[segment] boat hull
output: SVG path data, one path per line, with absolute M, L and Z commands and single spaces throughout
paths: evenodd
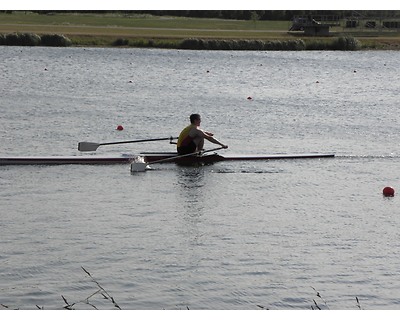
M 270 160 L 298 159 L 317 158 L 325 158 L 334 157 L 334 154 L 311 153 L 303 154 L 281 154 L 259 155 L 221 155 L 216 153 L 207 155 L 199 156 L 190 156 L 179 158 L 175 158 L 179 155 L 176 153 L 142 153 L 141 156 L 143 156 L 145 161 L 149 163 L 156 162 L 170 163 L 172 162 L 180 164 L 186 164 L 188 165 L 198 163 L 206 164 L 210 164 L 223 161 L 247 161 Z
M 176 153 L 142 153 L 137 156 L 143 157 L 146 162 L 151 164 L 152 162 L 171 163 L 175 163 L 184 165 L 199 164 L 210 164 L 223 161 L 245 161 L 268 160 L 300 159 L 311 158 L 319 158 L 334 157 L 334 154 L 320 154 L 316 153 L 298 154 L 282 154 L 260 155 L 221 155 L 216 153 L 199 156 L 188 156 L 177 158 L 178 154 Z M 0 166 L 9 165 L 88 165 L 104 165 L 125 164 L 129 164 L 136 160 L 136 156 L 130 155 L 126 155 L 124 156 L 111 156 L 107 157 L 101 156 L 79 156 L 63 157 L 59 156 L 49 157 L 14 157 L 0 158 Z
M 5 165 L 42 165 L 46 166 L 51 165 L 105 165 L 124 164 L 128 164 L 134 161 L 134 157 L 122 157 L 124 156 L 116 157 L 102 157 L 94 156 L 90 157 L 72 156 L 70 157 L 22 157 L 0 158 L 0 166 Z

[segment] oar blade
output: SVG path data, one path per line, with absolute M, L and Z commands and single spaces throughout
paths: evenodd
M 100 145 L 99 143 L 87 142 L 79 142 L 78 145 L 78 150 L 81 151 L 87 152 L 90 151 L 96 151 Z
M 131 172 L 145 172 L 147 168 L 148 170 L 149 168 L 149 167 L 147 163 L 145 162 L 135 162 L 131 163 Z

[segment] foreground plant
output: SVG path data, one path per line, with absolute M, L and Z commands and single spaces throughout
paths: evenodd
M 82 269 L 98 287 L 98 290 L 93 293 L 86 298 L 84 300 L 72 303 L 69 303 L 66 298 L 62 295 L 61 296 L 64 301 L 66 305 L 62 308 L 69 310 L 74 310 L 74 306 L 80 303 L 84 303 L 92 307 L 97 310 L 98 308 L 92 303 L 88 300 L 95 296 L 99 294 L 105 299 L 111 301 L 116 309 L 117 309 L 121 310 L 120 306 L 117 303 L 113 297 L 102 287 L 98 281 L 94 279 L 92 275 L 83 267 L 81 266 Z
M 316 292 L 316 296 L 324 303 L 326 309 L 330 309 L 329 308 L 326 302 L 322 297 L 318 291 L 313 287 L 310 287 Z M 315 307 L 318 310 L 322 310 L 322 309 L 318 304 L 315 299 L 313 299 L 314 305 L 314 307 L 312 304 L 311 309 L 314 310 L 315 310 Z M 356 301 L 356 306 L 357 304 L 358 309 L 362 310 L 358 297 L 355 297 Z

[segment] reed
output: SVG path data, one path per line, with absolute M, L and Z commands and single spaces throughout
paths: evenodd
M 311 287 L 315 292 L 319 300 L 323 302 L 324 306 L 319 305 L 315 299 L 313 299 L 313 305 L 311 305 L 311 309 L 314 310 L 319 310 L 328 309 L 329 311 L 329 308 L 326 302 L 322 297 L 320 293 L 313 287 Z M 357 296 L 355 297 L 356 301 L 356 305 L 359 310 L 362 310 L 360 302 Z
M 69 310 L 73 310 L 75 305 L 79 303 L 83 303 L 88 305 L 97 310 L 97 307 L 92 303 L 88 300 L 97 295 L 100 295 L 105 299 L 109 301 L 113 304 L 114 308 L 121 310 L 120 306 L 119 306 L 115 300 L 104 288 L 98 281 L 94 279 L 92 275 L 83 267 L 81 266 L 82 269 L 90 278 L 97 286 L 98 289 L 93 293 L 86 298 L 84 300 L 72 303 L 69 303 L 65 297 L 63 295 L 61 296 L 64 301 L 65 305 L 63 308 Z
M 93 283 L 95 283 L 97 288 L 94 292 L 84 299 L 71 303 L 62 295 L 61 296 L 65 304 L 62 308 L 69 310 L 75 310 L 76 305 L 81 304 L 88 305 L 94 309 L 99 310 L 90 300 L 94 297 L 100 295 L 102 298 L 107 300 L 112 303 L 115 309 L 121 310 L 121 308 L 115 300 L 105 288 L 83 267 L 81 266 L 82 270 L 88 275 Z M 18 310 L 18 308 L 13 308 L 7 305 L 0 303 L 0 309 L 11 310 Z M 36 308 L 40 310 L 45 310 L 45 307 L 43 306 L 36 305 Z
M 329 308 L 326 302 L 322 297 L 318 291 L 313 287 L 310 287 L 316 292 L 316 296 L 324 303 L 326 309 L 330 309 Z M 318 304 L 314 298 L 313 300 L 314 306 L 312 305 L 311 308 L 312 310 L 316 310 L 313 308 L 315 307 L 317 310 L 322 310 L 322 309 Z
M 110 294 L 85 268 L 81 266 L 82 270 L 88 275 L 93 283 L 95 283 L 97 288 L 94 292 L 84 299 L 71 303 L 62 295 L 61 296 L 65 304 L 62 308 L 69 310 L 75 310 L 75 306 L 81 304 L 88 305 L 94 309 L 98 310 L 98 308 L 89 300 L 98 295 L 99 295 L 111 303 L 115 309 L 121 310 L 121 308 L 115 300 Z M 315 293 L 317 298 L 312 298 L 313 304 L 309 307 L 313 310 L 330 310 L 330 309 L 326 301 L 319 292 L 315 288 L 311 286 Z M 17 309 L 13 309 L 9 306 L 0 303 L 0 309 L 13 310 L 19 310 Z M 361 304 L 359 299 L 356 295 L 355 299 L 356 301 L 356 307 L 360 310 L 362 310 Z M 259 309 L 266 310 L 271 310 L 265 306 L 260 304 L 255 304 Z M 36 305 L 36 308 L 42 310 L 46 309 L 42 306 Z M 189 305 L 185 309 L 190 310 Z

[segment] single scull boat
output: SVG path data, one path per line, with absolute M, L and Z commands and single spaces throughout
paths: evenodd
M 244 161 L 267 160 L 301 159 L 312 158 L 321 158 L 334 157 L 334 154 L 326 153 L 314 153 L 288 154 L 234 155 L 223 155 L 216 153 L 197 156 L 179 157 L 177 153 L 166 153 L 145 152 L 135 155 L 107 156 L 99 156 L 95 155 L 89 156 L 71 156 L 67 157 L 61 156 L 37 157 L 6 157 L 0 158 L 0 166 L 9 165 L 100 165 L 123 164 L 129 164 L 135 161 L 138 157 L 142 157 L 146 163 L 156 162 L 175 163 L 188 165 L 197 163 L 206 164 L 210 164 L 223 161 Z

